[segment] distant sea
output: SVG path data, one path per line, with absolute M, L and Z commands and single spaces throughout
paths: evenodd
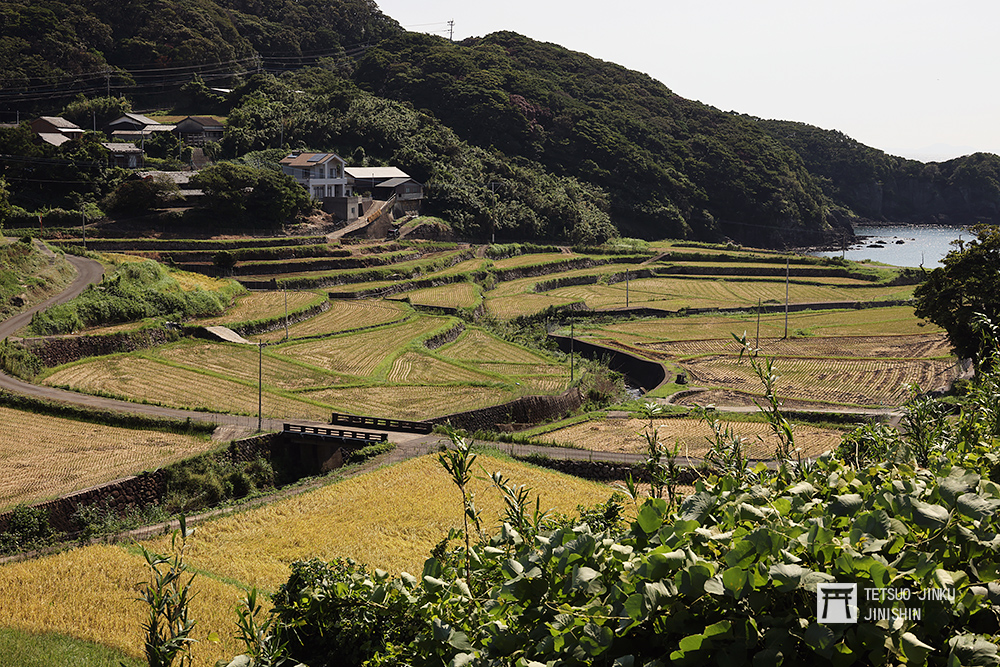
M 812 251 L 807 254 L 826 257 L 844 257 L 849 260 L 861 261 L 866 259 L 896 266 L 934 268 L 942 266 L 941 261 L 949 251 L 956 248 L 950 243 L 959 239 L 970 240 L 975 237 L 967 227 L 931 225 L 894 225 L 858 226 L 854 229 L 859 241 L 843 251 L 837 250 Z

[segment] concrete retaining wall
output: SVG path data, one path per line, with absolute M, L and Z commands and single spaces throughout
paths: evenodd
M 561 417 L 579 408 L 583 402 L 583 397 L 578 388 L 572 388 L 561 395 L 547 396 L 526 396 L 505 404 L 443 416 L 429 421 L 436 424 L 449 424 L 454 427 L 471 431 L 482 430 L 496 430 L 499 424 L 522 423 L 532 424 Z
M 592 359 L 608 358 L 608 364 L 611 369 L 624 375 L 628 378 L 631 384 L 649 391 L 657 387 L 667 379 L 667 373 L 662 364 L 641 358 L 623 351 L 606 347 L 577 339 L 571 341 L 570 337 L 550 334 L 549 337 L 555 340 L 561 350 L 568 353 L 572 347 L 575 352 Z

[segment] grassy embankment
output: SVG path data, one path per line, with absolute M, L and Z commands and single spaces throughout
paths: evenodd
M 76 272 L 60 254 L 50 258 L 43 255 L 31 242 L 9 241 L 0 235 L 0 315 L 0 319 L 4 319 L 46 299 L 70 283 Z

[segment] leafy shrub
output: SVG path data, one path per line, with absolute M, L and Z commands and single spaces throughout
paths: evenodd
M 360 463 L 379 455 L 392 451 L 396 448 L 396 443 L 387 441 L 380 443 L 366 446 L 349 453 L 345 459 L 345 464 L 351 464 Z
M 111 535 L 160 522 L 166 521 L 169 517 L 163 509 L 156 505 L 148 505 L 140 507 L 133 504 L 127 505 L 121 513 L 106 502 L 101 504 L 83 505 L 79 506 L 73 515 L 73 520 L 77 527 L 79 540 L 84 541 L 100 535 Z
M 58 534 L 50 527 L 48 511 L 44 508 L 23 505 L 19 505 L 11 512 L 6 530 L 0 534 L 0 554 L 6 554 L 19 553 L 51 544 L 58 538 Z
M 930 419 L 934 446 L 922 446 L 927 432 L 914 434 L 901 448 L 876 428 L 854 436 L 866 442 L 854 447 L 854 465 L 829 453 L 815 461 L 791 462 L 792 436 L 781 447 L 777 471 L 762 465 L 701 478 L 691 495 L 676 505 L 663 498 L 649 498 L 637 508 L 635 520 L 624 531 L 617 526 L 610 506 L 592 521 L 534 533 L 539 524 L 520 529 L 526 504 L 508 502 L 504 523 L 491 539 L 481 539 L 462 550 L 447 553 L 444 541 L 425 563 L 422 579 L 404 573 L 395 579 L 344 563 L 299 562 L 275 601 L 280 627 L 297 634 L 299 644 L 289 644 L 291 656 L 317 667 L 336 663 L 349 652 L 352 664 L 429 666 L 474 664 L 653 665 L 666 664 L 926 664 L 931 665 L 996 664 L 1000 652 L 993 640 L 1000 631 L 995 604 L 1000 592 L 995 580 L 1000 569 L 1000 492 L 996 410 L 997 376 L 978 377 L 959 418 L 939 427 L 936 415 L 917 405 L 912 420 Z M 857 583 L 861 604 L 892 615 L 891 622 L 863 617 L 851 624 L 817 623 L 817 584 Z M 903 592 L 919 601 L 919 619 L 912 616 L 914 604 L 892 600 Z M 776 407 L 766 415 L 777 431 L 784 422 Z M 465 515 L 478 521 L 478 514 L 463 495 Z M 771 363 L 759 363 L 762 373 L 772 372 Z M 872 604 L 870 591 L 887 598 Z
M 242 498 L 265 489 L 272 488 L 275 483 L 275 472 L 269 461 L 263 458 L 258 458 L 248 462 L 233 462 L 225 452 L 207 454 L 180 462 L 167 468 L 167 484 L 165 507 L 168 512 L 184 512 L 214 506 L 230 500 Z
M 34 378 L 43 368 L 42 360 L 21 344 L 4 339 L 0 344 L 0 369 L 9 374 L 27 380 Z
M 417 625 L 404 591 L 390 585 L 389 575 L 381 571 L 371 574 L 365 566 L 348 559 L 337 559 L 329 563 L 314 559 L 292 563 L 292 575 L 273 597 L 274 613 L 288 641 L 288 650 L 296 659 L 313 667 L 338 666 L 359 667 L 383 652 L 387 646 L 407 643 L 417 632 Z M 371 604 L 372 586 L 376 581 L 380 589 L 377 604 Z

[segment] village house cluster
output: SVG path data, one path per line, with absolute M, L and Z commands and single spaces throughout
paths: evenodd
M 349 222 L 391 209 L 397 217 L 419 214 L 424 194 L 423 185 L 396 167 L 350 167 L 338 154 L 330 153 L 292 152 L 280 161 L 284 173 L 295 179 L 325 211 L 335 217 Z M 145 165 L 145 142 L 158 133 L 174 133 L 183 145 L 198 148 L 223 138 L 224 126 L 220 119 L 209 116 L 188 116 L 174 124 L 162 123 L 140 114 L 126 113 L 106 126 L 105 130 L 112 141 L 100 143 L 108 151 L 108 165 L 131 169 L 143 169 Z M 84 129 L 61 117 L 43 116 L 31 121 L 30 127 L 40 140 L 55 146 L 77 139 L 85 133 Z M 205 160 L 195 160 L 192 168 L 203 166 Z

